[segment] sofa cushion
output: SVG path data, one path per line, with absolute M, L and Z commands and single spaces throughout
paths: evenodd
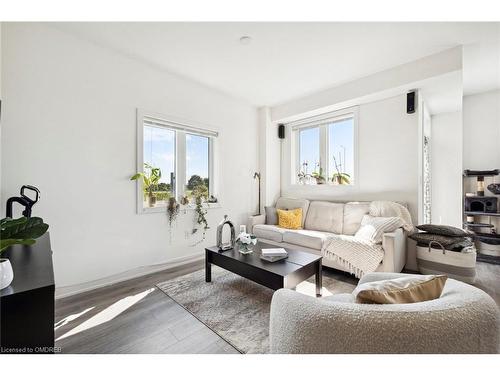
M 305 222 L 304 229 L 326 232 L 331 232 L 337 234 L 342 234 L 343 222 L 343 212 L 345 204 L 343 203 L 337 203 L 322 201 L 314 201 L 310 203 Z
M 277 242 L 282 242 L 283 238 L 283 233 L 287 230 L 274 225 L 258 224 L 253 227 L 253 234 L 258 238 L 266 239 Z
M 300 199 L 288 198 L 281 197 L 277 200 L 276 207 L 277 209 L 288 210 L 296 209 L 298 208 L 302 208 L 302 219 L 301 226 L 304 227 L 305 223 L 305 219 L 308 211 L 309 205 L 310 204 L 309 200 L 304 199 Z
M 350 202 L 345 204 L 344 208 L 343 225 L 342 234 L 353 235 L 357 232 L 359 228 L 364 215 L 369 213 L 370 206 L 370 202 Z
M 282 228 L 289 229 L 302 229 L 302 209 L 300 208 L 290 210 L 285 210 L 277 209 L 278 217 L 278 226 Z
M 278 223 L 277 209 L 275 207 L 271 206 L 266 206 L 265 209 L 265 223 L 269 225 L 277 225 Z
M 283 234 L 283 242 L 315 249 L 321 250 L 325 240 L 331 233 L 317 231 L 307 230 L 286 230 Z
M 354 237 L 361 240 L 365 240 L 374 243 L 382 243 L 384 233 L 388 232 L 392 232 L 404 225 L 403 221 L 398 217 L 374 217 L 369 215 L 365 215 L 362 220 L 360 229 L 356 233 Z

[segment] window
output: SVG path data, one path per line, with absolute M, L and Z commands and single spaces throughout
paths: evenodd
M 328 124 L 328 166 L 329 176 L 332 180 L 332 182 L 339 184 L 352 184 L 354 181 L 354 118 L 350 117 Z
M 143 142 L 144 146 L 143 153 L 143 173 L 150 177 L 154 173 L 153 167 L 159 169 L 158 179 L 157 183 L 150 178 L 150 187 L 145 186 L 143 190 L 143 202 L 149 206 L 149 203 L 157 207 L 166 206 L 170 197 L 175 196 L 175 186 L 174 182 L 175 170 L 175 131 L 170 129 L 151 125 L 144 125 L 144 135 Z M 153 197 L 153 202 L 151 202 L 151 197 Z
M 320 136 L 319 127 L 313 127 L 299 130 L 299 155 L 300 167 L 304 174 L 309 174 L 307 173 L 312 172 L 318 168 L 320 164 Z
M 356 136 L 356 111 L 351 109 L 299 121 L 291 124 L 292 131 L 295 144 L 295 172 L 294 183 L 308 185 L 328 184 L 333 185 L 353 185 L 355 180 L 356 166 Z
M 192 134 L 186 134 L 186 181 L 185 194 L 188 198 L 192 197 L 194 189 L 198 188 L 201 195 L 208 200 L 210 187 L 209 168 L 209 137 Z
M 138 110 L 138 147 L 137 164 L 138 172 L 142 173 L 144 177 L 138 178 L 138 212 L 145 212 L 164 211 L 169 202 L 169 198 L 173 197 L 180 201 L 182 197 L 187 197 L 193 204 L 196 196 L 200 196 L 205 203 L 211 195 L 215 195 L 213 191 L 213 156 L 214 140 L 218 134 L 213 131 L 186 124 L 177 120 L 168 120 L 163 116 L 145 114 Z

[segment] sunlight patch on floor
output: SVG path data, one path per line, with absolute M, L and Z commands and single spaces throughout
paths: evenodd
M 60 322 L 55 323 L 54 328 L 56 330 L 66 325 L 67 324 L 83 315 L 89 311 L 95 308 L 95 306 L 86 309 L 79 313 L 73 314 L 66 317 L 59 321 Z
M 152 288 L 145 291 L 132 296 L 128 296 L 116 302 L 87 320 L 78 326 L 59 337 L 56 341 L 63 339 L 92 328 L 107 322 L 113 319 L 120 314 L 141 300 L 149 294 L 155 290 L 155 288 Z
M 314 297 L 316 297 L 316 288 L 315 284 L 307 281 L 305 281 L 297 285 L 295 290 L 300 293 Z M 334 295 L 324 287 L 322 289 L 322 296 L 324 297 Z

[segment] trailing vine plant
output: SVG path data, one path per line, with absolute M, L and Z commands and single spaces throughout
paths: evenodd
M 170 232 L 170 242 L 172 242 L 172 226 L 175 220 L 177 219 L 180 207 L 179 202 L 178 204 L 175 197 L 170 197 L 168 201 L 167 210 L 167 215 L 169 224 Z
M 206 216 L 208 212 L 203 206 L 203 201 L 207 194 L 207 190 L 205 186 L 201 185 L 194 188 L 192 194 L 195 201 L 195 217 L 197 225 L 201 225 L 203 230 L 203 234 L 202 239 L 195 244 L 195 245 L 205 240 L 206 232 L 209 228 L 208 223 Z M 198 229 L 194 228 L 192 234 L 196 233 Z

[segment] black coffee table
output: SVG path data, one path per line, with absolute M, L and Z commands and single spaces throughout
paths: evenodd
M 314 275 L 315 275 L 316 295 L 321 297 L 322 281 L 322 256 L 302 251 L 290 249 L 286 249 L 288 253 L 288 258 L 273 263 L 260 259 L 261 251 L 262 248 L 275 248 L 280 246 L 270 245 L 259 241 L 254 247 L 253 253 L 244 255 L 238 251 L 238 246 L 233 249 L 222 252 L 215 246 L 205 248 L 205 259 L 206 282 L 211 282 L 211 265 L 213 264 L 246 278 L 274 290 L 282 288 L 294 288 L 296 285 Z

